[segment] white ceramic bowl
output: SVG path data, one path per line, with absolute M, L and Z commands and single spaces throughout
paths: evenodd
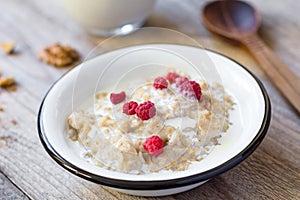
M 128 194 L 147 196 L 156 196 L 167 195 L 182 192 L 194 188 L 237 165 L 250 155 L 258 146 L 263 139 L 269 126 L 271 113 L 270 102 L 267 93 L 260 81 L 244 67 L 236 62 L 222 55 L 208 50 L 187 46 L 161 44 L 139 45 L 140 51 L 133 57 L 124 55 L 120 68 L 112 68 L 111 76 L 102 84 L 104 88 L 110 86 L 123 70 L 128 70 L 131 66 L 135 66 L 144 62 L 154 61 L 162 64 L 174 66 L 183 66 L 182 59 L 175 59 L 172 54 L 163 55 L 151 50 L 164 49 L 179 55 L 188 60 L 193 60 L 195 66 L 215 65 L 225 90 L 232 96 L 235 103 L 234 110 L 230 112 L 230 120 L 233 124 L 220 140 L 221 145 L 216 146 L 209 155 L 200 162 L 192 163 L 188 170 L 175 172 L 169 171 L 138 175 L 128 174 L 104 169 L 91 164 L 80 157 L 78 147 L 66 137 L 66 119 L 69 114 L 89 97 L 94 94 L 99 77 L 109 63 L 118 56 L 137 47 L 131 47 L 113 51 L 94 58 L 75 68 L 66 74 L 55 83 L 48 92 L 41 105 L 38 117 L 38 130 L 41 141 L 47 152 L 56 162 L 67 170 L 78 176 Z M 204 70 L 202 74 L 208 81 L 210 70 Z M 119 69 L 121 72 L 115 71 Z

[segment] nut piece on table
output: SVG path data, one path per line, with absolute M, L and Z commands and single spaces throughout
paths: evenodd
M 5 88 L 10 86 L 15 85 L 15 81 L 13 77 L 0 77 L 0 87 Z
M 17 87 L 16 88 L 16 83 L 13 77 L 2 77 L 2 73 L 0 70 L 0 87 L 8 91 L 16 91 Z
M 14 52 L 15 46 L 15 42 L 11 41 L 12 42 L 6 42 L 1 44 L 1 48 L 5 54 L 13 54 Z
M 61 67 L 68 66 L 73 64 L 80 59 L 80 57 L 76 50 L 70 47 L 71 46 L 62 45 L 58 43 L 55 43 L 45 48 L 38 52 L 38 57 L 41 61 L 52 65 L 57 67 Z

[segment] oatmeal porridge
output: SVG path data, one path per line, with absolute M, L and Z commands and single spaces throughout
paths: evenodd
M 209 85 L 201 80 L 192 80 L 188 75 L 181 72 L 170 71 L 166 74 L 152 79 L 138 80 L 129 84 L 125 91 L 109 91 L 97 93 L 94 98 L 94 102 L 87 106 L 82 106 L 68 117 L 69 137 L 74 142 L 81 144 L 86 150 L 83 157 L 94 164 L 107 169 L 137 174 L 155 172 L 162 170 L 186 170 L 192 162 L 198 162 L 206 156 L 214 146 L 219 145 L 218 140 L 228 129 L 230 125 L 229 118 L 229 110 L 233 108 L 233 103 L 230 96 L 226 93 L 220 84 Z

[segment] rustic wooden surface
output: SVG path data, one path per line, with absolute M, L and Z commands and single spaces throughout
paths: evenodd
M 17 55 L 8 56 L 0 52 L 0 69 L 6 76 L 14 76 L 18 83 L 18 89 L 14 92 L 10 92 L 0 89 L 0 104 L 4 111 L 0 113 L 0 199 L 137 199 L 145 199 L 141 197 L 135 197 L 119 193 L 90 182 L 81 179 L 65 171 L 52 160 L 47 154 L 40 143 L 36 128 L 36 117 L 39 105 L 49 86 L 68 69 L 59 69 L 40 63 L 36 57 L 36 52 L 45 46 L 57 41 L 65 44 L 69 44 L 78 49 L 83 57 L 100 41 L 104 39 L 89 35 L 64 12 L 60 6 L 59 1 L 17 0 L 6 1 L 0 0 L 0 43 L 12 40 L 17 42 Z M 206 1 L 196 0 L 158 0 L 157 6 L 145 25 L 169 28 L 183 32 L 194 38 L 206 47 L 223 53 L 235 59 L 245 65 L 261 79 L 270 94 L 272 105 L 272 121 L 268 134 L 258 149 L 245 161 L 233 169 L 213 179 L 204 185 L 188 192 L 161 198 L 165 199 L 300 199 L 300 120 L 299 116 L 270 82 L 253 58 L 245 48 L 235 43 L 231 43 L 207 32 L 199 20 L 201 6 Z M 300 19 L 298 15 L 300 5 L 297 0 L 274 1 L 252 0 L 251 2 L 259 9 L 263 17 L 263 26 L 260 33 L 264 40 L 290 68 L 293 72 L 300 76 Z

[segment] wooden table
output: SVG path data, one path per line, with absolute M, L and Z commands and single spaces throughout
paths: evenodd
M 44 64 L 37 60 L 36 53 L 45 46 L 57 41 L 65 44 L 69 44 L 80 51 L 83 58 L 100 41 L 104 39 L 89 35 L 62 10 L 58 0 L 47 1 L 31 0 L 24 1 L 20 0 L 6 1 L 0 0 L 0 43 L 11 40 L 16 41 L 19 54 L 10 56 L 0 53 L 0 70 L 7 76 L 14 76 L 18 84 L 18 89 L 14 93 L 0 89 L 0 104 L 4 111 L 0 113 L 0 199 L 114 199 L 145 199 L 119 193 L 79 178 L 67 172 L 54 162 L 46 153 L 39 140 L 36 127 L 36 116 L 42 98 L 53 82 L 59 78 L 68 69 L 60 69 Z M 218 51 L 227 55 L 245 65 L 260 78 L 267 89 L 271 98 L 272 106 L 272 121 L 268 134 L 258 149 L 245 161 L 233 169 L 213 179 L 204 185 L 185 193 L 166 197 L 162 199 L 300 199 L 300 118 L 297 114 L 268 79 L 253 58 L 246 49 L 238 44 L 231 43 L 207 32 L 201 23 L 199 17 L 201 8 L 205 2 L 200 0 L 158 0 L 157 6 L 145 26 L 156 26 L 174 29 L 189 35 L 201 43 L 204 47 Z M 266 42 L 290 68 L 293 72 L 300 76 L 300 20 L 299 16 L 300 4 L 295 0 L 275 1 L 253 0 L 251 2 L 261 11 L 263 18 L 263 25 L 261 31 L 261 35 Z

